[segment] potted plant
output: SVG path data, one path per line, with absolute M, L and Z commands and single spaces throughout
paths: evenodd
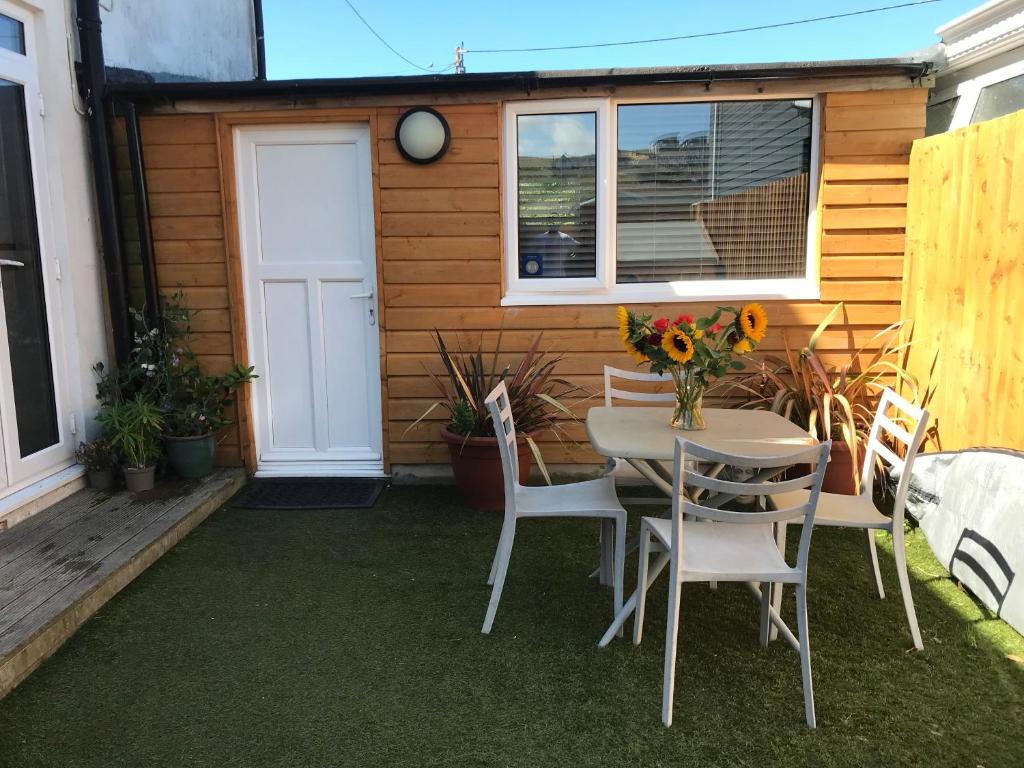
M 650 315 L 636 315 L 623 306 L 618 307 L 617 314 L 620 338 L 628 351 L 640 365 L 648 364 L 652 373 L 663 374 L 667 371 L 673 379 L 677 399 L 670 425 L 681 430 L 703 430 L 705 426 L 702 409 L 703 397 L 708 385 L 723 376 L 731 369 L 740 370 L 745 364 L 732 356 L 751 352 L 763 338 L 767 329 L 767 316 L 760 304 L 749 304 L 738 310 L 731 307 L 719 307 L 709 316 L 696 319 L 688 314 L 681 314 L 674 321 L 666 317 L 655 319 Z M 725 313 L 732 314 L 731 320 L 724 324 L 720 321 Z
M 114 467 L 117 462 L 117 455 L 110 443 L 105 439 L 100 438 L 81 443 L 75 453 L 76 460 L 85 467 L 89 487 L 96 490 L 108 490 L 114 486 Z
M 103 406 L 97 417 L 104 430 L 105 437 L 122 458 L 126 486 L 130 492 L 150 491 L 154 485 L 156 460 L 161 456 L 159 442 L 164 417 L 154 403 L 141 393 L 130 400 L 124 400 Z
M 178 347 L 171 361 L 164 441 L 168 464 L 181 477 L 191 479 L 204 477 L 212 471 L 216 446 L 215 433 L 234 422 L 225 414 L 233 400 L 232 394 L 238 387 L 254 378 L 253 370 L 239 365 L 224 375 L 211 375 L 201 371 L 192 352 L 185 347 Z
M 554 369 L 563 357 L 550 357 L 538 351 L 542 334 L 537 336 L 517 366 L 499 367 L 501 333 L 492 353 L 485 355 L 481 343 L 471 352 L 451 353 L 439 332 L 434 330 L 434 340 L 446 372 L 444 378 L 427 371 L 443 399 L 433 404 L 406 431 L 411 430 L 437 407 L 446 410 L 449 417 L 441 429 L 441 437 L 448 445 L 455 480 L 468 506 L 489 510 L 504 509 L 504 496 L 501 460 L 494 428 L 484 400 L 497 384 L 504 381 L 508 389 L 510 405 L 517 432 L 517 453 L 521 479 L 528 476 L 533 458 L 549 485 L 550 478 L 534 437 L 544 431 L 550 431 L 561 439 L 564 434 L 559 417 L 575 418 L 574 414 L 559 399 L 582 392 L 582 388 L 554 376 Z
M 180 476 L 187 479 L 202 478 L 213 470 L 216 445 L 216 433 L 233 422 L 227 415 L 227 409 L 232 404 L 234 391 L 255 377 L 253 368 L 237 365 L 226 373 L 218 375 L 204 373 L 189 345 L 191 334 L 191 313 L 180 305 L 180 298 L 177 293 L 164 306 L 160 322 L 160 335 L 162 342 L 158 356 L 161 362 L 162 380 L 159 402 L 164 413 L 164 444 L 169 466 Z
M 819 353 L 818 346 L 822 335 L 844 307 L 839 302 L 811 334 L 807 344 L 795 354 L 784 331 L 785 359 L 769 355 L 754 363 L 756 371 L 729 387 L 730 391 L 743 393 L 747 399 L 746 405 L 768 408 L 807 429 L 810 434 L 820 440 L 834 440 L 822 488 L 827 492 L 852 495 L 859 493 L 864 450 L 874 418 L 879 396 L 885 387 L 903 387 L 912 402 L 918 399 L 919 383 L 905 368 L 903 359 L 910 343 L 901 341 L 902 321 L 893 324 L 875 334 L 845 362 L 827 365 Z
M 150 327 L 143 313 L 132 309 L 135 330 L 134 345 L 127 361 L 114 372 L 106 373 L 101 363 L 95 367 L 99 377 L 98 398 L 107 405 L 141 394 L 158 407 L 162 415 L 162 431 L 168 464 L 181 477 L 190 479 L 203 477 L 212 471 L 216 445 L 215 434 L 233 422 L 226 416 L 235 390 L 255 377 L 252 367 L 237 366 L 225 374 L 215 375 L 204 373 L 189 345 L 191 334 L 191 312 L 181 305 L 181 294 L 177 293 L 165 301 L 155 327 Z

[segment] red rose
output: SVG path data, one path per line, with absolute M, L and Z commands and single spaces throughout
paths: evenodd
M 716 322 L 708 329 L 709 333 L 716 334 L 722 329 L 722 325 Z
M 676 319 L 675 324 L 678 325 L 683 324 L 683 323 L 691 325 L 693 324 L 694 320 L 693 316 L 688 314 L 682 314 Z
M 667 329 L 669 325 L 669 321 L 668 318 L 661 318 L 653 322 L 653 326 L 659 334 L 663 334 Z
M 645 336 L 645 342 L 652 346 L 658 347 L 661 345 L 663 337 L 661 333 L 656 333 Z

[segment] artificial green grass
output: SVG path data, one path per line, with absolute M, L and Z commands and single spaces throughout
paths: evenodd
M 925 651 L 908 653 L 910 642 L 886 539 L 881 554 L 888 600 L 873 598 L 859 533 L 819 529 L 812 543 L 809 605 L 818 730 L 804 726 L 798 655 L 780 640 L 763 650 L 757 643 L 758 608 L 742 586 L 684 586 L 675 714 L 671 730 L 660 725 L 665 586 L 662 578 L 650 595 L 644 643 L 637 649 L 625 638 L 600 651 L 595 643 L 611 619 L 611 593 L 587 578 L 596 558 L 596 522 L 529 520 L 519 526 L 508 581 L 491 637 L 479 633 L 489 593 L 484 581 L 499 531 L 500 515 L 462 509 L 450 488 L 388 489 L 373 510 L 334 512 L 220 511 L 128 587 L 0 705 L 0 766 L 217 766 L 806 766 L 1024 766 L 1024 639 L 983 612 L 947 578 L 919 533 L 909 537 L 910 562 Z M 627 560 L 627 584 L 635 579 L 635 556 Z

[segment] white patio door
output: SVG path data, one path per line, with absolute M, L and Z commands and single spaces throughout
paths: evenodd
M 75 446 L 64 421 L 68 415 L 61 334 L 57 304 L 59 272 L 53 251 L 45 167 L 32 16 L 17 6 L 0 1 L 0 498 L 69 464 Z
M 258 376 L 253 388 L 253 410 L 258 474 L 266 476 L 344 475 L 378 475 L 383 472 L 379 332 L 377 324 L 375 239 L 368 125 L 361 124 L 313 125 L 236 128 L 235 137 L 238 203 L 249 351 Z

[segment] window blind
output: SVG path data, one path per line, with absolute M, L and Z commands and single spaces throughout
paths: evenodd
M 680 281 L 684 280 L 788 278 L 805 276 L 812 109 L 810 100 L 625 105 L 618 107 L 616 276 L 619 283 Z
M 592 113 L 521 115 L 517 116 L 518 225 L 519 277 L 524 278 L 540 278 L 595 277 L 596 271 L 596 115 Z

